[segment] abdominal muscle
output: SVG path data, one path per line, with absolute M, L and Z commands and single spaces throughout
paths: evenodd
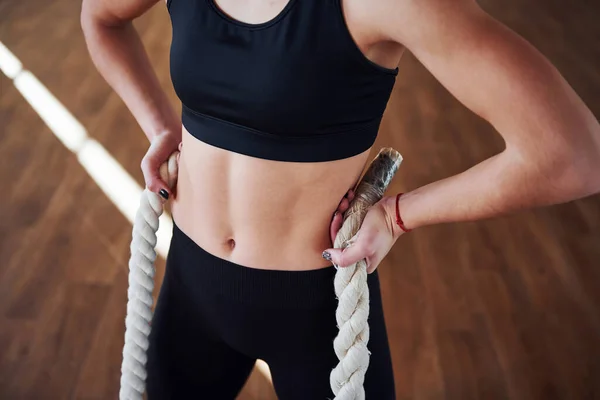
M 173 218 L 178 227 L 204 250 L 220 258 L 251 268 L 279 270 L 309 270 L 327 267 L 332 264 L 321 257 L 324 249 L 333 247 L 329 232 L 332 216 L 346 192 L 353 187 L 360 177 L 368 159 L 370 149 L 358 155 L 340 160 L 311 163 L 286 162 L 261 159 L 236 153 L 209 145 L 193 137 L 183 128 L 177 188 L 172 205 Z

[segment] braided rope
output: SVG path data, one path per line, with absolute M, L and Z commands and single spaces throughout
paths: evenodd
M 364 259 L 352 265 L 337 269 L 334 281 L 334 287 L 338 302 L 335 318 L 340 332 L 334 340 L 334 350 L 340 362 L 330 373 L 330 386 L 336 396 L 334 400 L 365 400 L 363 384 L 370 359 L 370 353 L 367 347 L 369 339 L 369 291 L 367 283 L 367 261 Z M 345 248 L 351 246 L 357 238 L 357 234 L 370 207 L 380 200 L 392 179 L 402 160 L 401 154 L 391 148 L 382 148 L 379 153 L 373 160 L 355 190 L 355 196 L 344 216 L 344 221 L 334 241 L 334 248 Z
M 348 267 L 338 269 L 334 282 L 335 292 L 339 302 L 336 312 L 336 319 L 339 330 L 338 336 L 334 340 L 334 350 L 340 362 L 332 371 L 330 377 L 330 383 L 337 400 L 365 400 L 365 394 L 363 386 L 365 374 L 370 360 L 370 353 L 367 347 L 369 339 L 369 326 L 367 322 L 369 313 L 369 293 L 367 282 L 366 262 L 363 260 Z
M 130 249 L 131 255 L 129 262 L 129 281 L 127 311 L 125 322 L 125 339 L 121 372 L 121 386 L 119 396 L 120 400 L 142 400 L 145 391 L 147 352 L 149 343 L 148 339 L 151 328 L 155 268 L 157 233 L 159 226 L 159 218 L 163 212 L 163 201 L 161 197 L 155 193 L 145 189 L 142 193 L 139 207 L 134 220 Z M 168 161 L 161 166 L 161 177 L 172 189 L 177 178 L 177 151 L 171 155 Z

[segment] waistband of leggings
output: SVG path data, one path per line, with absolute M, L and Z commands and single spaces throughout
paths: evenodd
M 218 257 L 206 251 L 182 231 L 173 222 L 173 235 L 171 246 L 175 252 L 174 257 L 180 265 L 175 268 L 186 270 L 179 273 L 185 276 L 185 283 L 206 294 L 216 295 L 228 300 L 272 307 L 285 307 L 302 308 L 329 305 L 336 300 L 334 289 L 335 268 L 333 266 L 319 269 L 298 271 L 276 270 L 269 270 L 247 267 Z

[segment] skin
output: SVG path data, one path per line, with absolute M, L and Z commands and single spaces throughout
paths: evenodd
M 385 67 L 395 68 L 406 48 L 464 105 L 489 122 L 505 140 L 505 150 L 460 174 L 416 189 L 402 196 L 399 205 L 405 225 L 412 229 L 433 224 L 476 220 L 493 217 L 522 209 L 566 202 L 600 192 L 600 156 L 600 126 L 590 111 L 552 65 L 526 41 L 485 13 L 472 0 L 379 0 L 375 2 L 344 0 L 343 7 L 347 25 L 357 45 L 370 60 Z M 344 267 L 366 258 L 369 272 L 376 268 L 403 232 L 395 223 L 395 196 L 387 196 L 370 209 L 352 246 L 343 251 L 330 248 L 341 225 L 341 213 L 331 218 L 334 211 L 345 211 L 352 196 L 348 189 L 353 187 L 369 159 L 369 151 L 347 159 L 321 163 L 291 163 L 257 159 L 212 147 L 194 138 L 184 129 L 161 90 L 131 21 L 155 4 L 154 0 L 84 0 L 80 19 L 91 56 L 99 71 L 131 110 L 151 144 L 141 165 L 148 188 L 157 192 L 162 188 L 167 189 L 173 202 L 173 215 L 178 226 L 203 248 L 224 259 L 253 268 L 302 270 L 326 267 L 332 263 Z M 218 6 L 232 17 L 250 23 L 259 23 L 274 18 L 288 0 L 260 1 L 219 0 Z M 176 190 L 170 190 L 158 176 L 158 168 L 181 143 L 180 173 Z

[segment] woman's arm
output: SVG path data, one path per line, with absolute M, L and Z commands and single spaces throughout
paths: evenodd
M 160 85 L 140 39 L 131 22 L 153 6 L 159 0 L 83 0 L 81 16 L 81 23 L 86 41 L 92 60 L 101 74 L 126 104 L 149 139 L 165 131 L 180 132 L 180 121 Z
M 473 0 L 382 0 L 374 3 L 371 16 L 379 28 L 382 38 L 399 42 L 408 48 L 437 79 L 464 105 L 492 124 L 505 140 L 506 150 L 460 174 L 419 188 L 401 197 L 399 204 L 403 221 L 409 229 L 439 223 L 482 219 L 521 209 L 570 201 L 600 192 L 600 126 L 591 112 L 550 62 L 526 41 L 480 9 Z M 390 216 L 395 219 L 395 197 L 389 197 L 385 206 Z
M 181 124 L 178 117 L 161 87 L 140 39 L 131 22 L 153 6 L 159 0 L 83 0 L 81 16 L 81 24 L 91 57 L 99 72 L 125 103 L 152 144 L 148 153 L 142 162 L 142 168 L 148 188 L 156 193 L 163 189 L 170 194 L 168 186 L 160 180 L 158 168 L 178 146 L 181 141 Z

